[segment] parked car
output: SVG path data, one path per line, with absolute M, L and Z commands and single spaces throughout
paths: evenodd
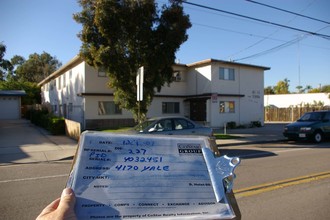
M 212 128 L 201 125 L 185 117 L 179 116 L 169 116 L 167 117 L 161 117 L 151 118 L 141 123 L 134 127 L 133 132 L 141 134 L 148 134 L 171 135 L 190 135 L 205 136 L 209 137 L 211 147 L 216 155 L 220 155 L 216 144 L 215 139 Z
M 203 126 L 185 117 L 177 116 L 170 116 L 168 117 L 160 117 L 148 119 L 140 124 L 134 127 L 135 131 L 140 133 L 155 134 L 178 135 L 197 135 L 213 137 L 213 129 L 209 127 Z
M 317 143 L 321 142 L 326 138 L 330 138 L 330 111 L 315 111 L 306 113 L 299 119 L 296 122 L 286 125 L 284 129 L 283 135 L 289 139 L 296 140 L 312 140 Z

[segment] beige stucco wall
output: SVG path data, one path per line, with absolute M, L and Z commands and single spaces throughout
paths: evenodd
M 131 113 L 130 112 L 126 110 L 122 110 L 122 114 L 110 115 L 99 115 L 98 112 L 98 107 L 99 101 L 113 101 L 113 97 L 111 96 L 86 96 L 85 99 L 85 119 L 111 119 L 115 118 L 118 119 L 131 118 L 133 117 Z
M 213 127 L 223 127 L 224 124 L 228 122 L 235 121 L 237 125 L 244 125 L 248 124 L 252 121 L 259 121 L 263 124 L 264 113 L 263 108 L 263 95 L 264 75 L 263 70 L 254 68 L 220 65 L 214 65 L 212 71 L 212 88 L 211 92 L 219 94 L 217 100 L 208 100 L 207 105 L 208 116 L 207 120 L 209 125 Z M 219 67 L 231 68 L 235 68 L 235 81 L 225 80 L 219 80 Z M 220 101 L 235 101 L 235 113 L 219 113 L 219 107 Z M 236 95 L 238 96 L 227 96 L 222 94 Z M 240 98 L 238 95 L 244 95 Z
M 113 90 L 111 89 L 107 86 L 108 81 L 108 77 L 102 77 L 98 76 L 98 71 L 90 66 L 86 65 L 85 82 L 85 92 L 88 93 L 113 93 Z
M 151 105 L 148 110 L 147 116 L 148 118 L 155 117 L 168 116 L 173 115 L 175 114 L 162 114 L 162 102 L 179 102 L 180 104 L 180 113 L 174 115 L 188 116 L 190 112 L 186 112 L 187 108 L 185 108 L 185 103 L 183 102 L 183 98 L 165 98 L 155 97 Z
M 188 87 L 186 94 L 189 95 L 193 95 L 209 93 L 211 92 L 211 66 L 209 65 L 199 67 L 195 68 L 190 68 L 188 73 L 187 82 L 187 89 Z

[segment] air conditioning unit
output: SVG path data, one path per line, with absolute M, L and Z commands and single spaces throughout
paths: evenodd
M 181 75 L 179 71 L 175 71 L 177 72 L 174 72 L 173 80 L 177 82 L 181 81 L 182 79 Z
M 176 74 L 175 80 L 177 81 L 181 81 L 182 79 L 181 75 L 179 73 L 177 76 Z

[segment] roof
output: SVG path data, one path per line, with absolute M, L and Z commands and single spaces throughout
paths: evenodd
M 232 61 L 227 61 L 214 59 L 210 58 L 212 59 L 208 59 L 196 62 L 189 64 L 187 64 L 187 67 L 193 67 L 203 65 L 214 63 L 218 63 L 230 65 L 244 66 L 247 67 L 257 68 L 265 70 L 270 70 L 270 67 L 261 66 L 248 64 L 240 63 Z
M 26 94 L 27 93 L 23 90 L 0 90 L 0 96 L 25 96 Z
M 47 83 L 53 79 L 54 79 L 60 75 L 61 75 L 65 72 L 69 70 L 75 66 L 79 63 L 83 61 L 83 59 L 78 55 L 77 55 L 67 63 L 59 68 L 59 69 L 54 72 L 50 75 L 45 78 L 45 79 L 38 83 L 38 86 L 41 86 Z

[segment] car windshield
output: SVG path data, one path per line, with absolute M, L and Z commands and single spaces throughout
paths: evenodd
M 307 113 L 302 116 L 298 121 L 321 121 L 323 119 L 324 115 L 324 113 L 320 112 L 310 112 L 312 113 Z
M 154 120 L 149 120 L 145 121 L 135 126 L 134 129 L 136 131 L 141 131 L 143 130 L 150 125 L 156 121 Z

